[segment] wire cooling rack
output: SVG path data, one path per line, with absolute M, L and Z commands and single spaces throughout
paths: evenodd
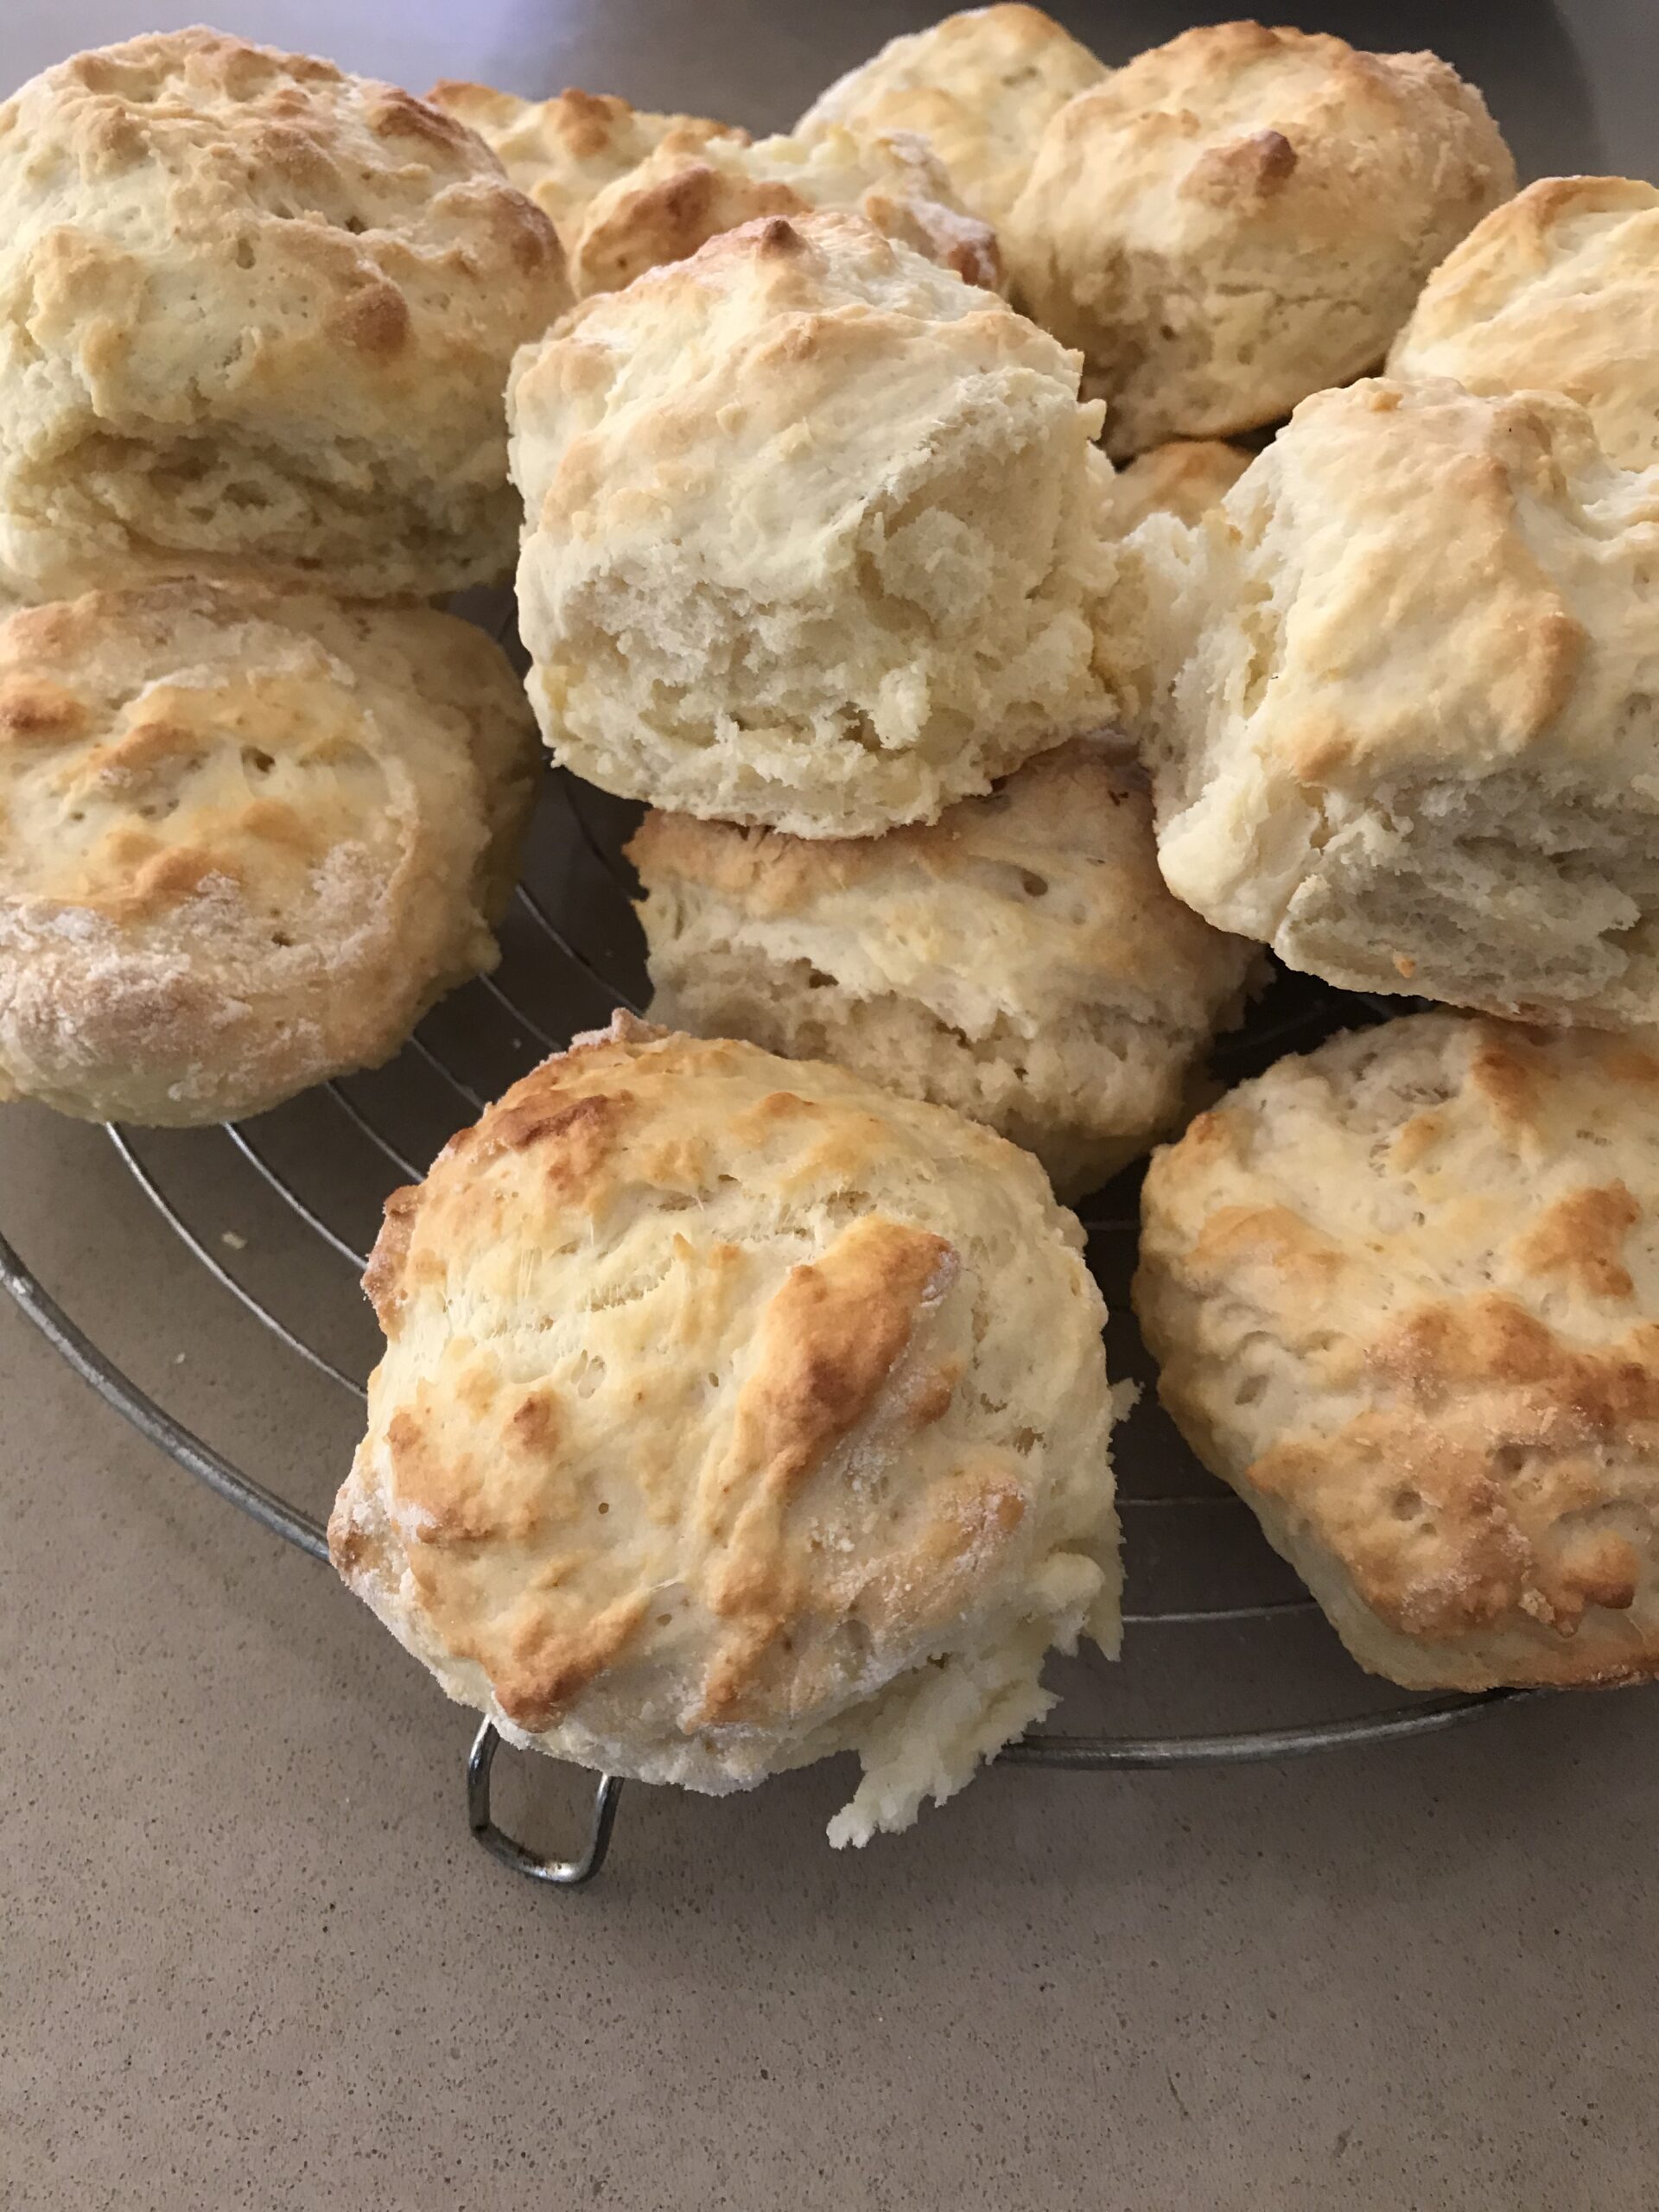
M 132 1205 L 151 1208 L 167 1232 L 161 1265 L 198 1269 L 276 1338 L 295 1383 L 360 1402 L 378 1341 L 356 1287 L 388 1192 L 420 1177 L 441 1145 L 517 1076 L 620 1006 L 639 1011 L 647 988 L 622 845 L 639 813 L 553 770 L 530 840 L 524 875 L 503 930 L 502 967 L 435 1009 L 390 1069 L 327 1084 L 256 1122 L 187 1134 L 107 1128 Z M 1198 1466 L 1154 1404 L 1151 1369 L 1128 1311 L 1139 1173 L 1131 1170 L 1084 1210 L 1093 1265 L 1108 1295 L 1110 1369 L 1142 1383 L 1141 1402 L 1115 1441 L 1128 1579 L 1126 1658 L 1112 1666 L 1093 1656 L 1054 1662 L 1062 1726 L 1031 1735 L 1000 1755 L 1006 1763 L 1100 1770 L 1272 1759 L 1421 1734 L 1448 1726 L 1507 1696 L 1423 1698 L 1390 1693 L 1355 1669 L 1240 1502 Z M 341 1470 L 248 1469 L 184 1422 L 69 1315 L 2 1236 L 0 1281 L 72 1365 L 152 1442 L 272 1533 L 323 1561 L 327 1497 Z M 557 1887 L 575 1888 L 598 1872 L 607 1849 L 621 1783 L 598 1777 L 582 1848 L 569 1859 L 537 1854 L 503 1833 L 491 1818 L 491 1774 L 499 1741 L 487 1722 L 474 1741 L 465 1775 L 468 1822 L 478 1840 L 513 1870 Z M 1377 1010 L 1302 978 L 1281 976 L 1257 1007 L 1247 1033 L 1218 1052 L 1216 1074 L 1230 1083 Z M 203 1217 L 200 1192 L 232 1176 L 278 1210 L 283 1287 Z

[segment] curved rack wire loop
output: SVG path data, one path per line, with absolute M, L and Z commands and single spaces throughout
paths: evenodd
M 1462 1722 L 1497 1704 L 1543 1694 L 1540 1692 L 1498 1689 L 1475 1695 L 1455 1694 L 1393 1712 L 1368 1713 L 1334 1722 L 1187 1738 L 1038 1737 L 1021 1739 L 996 1754 L 998 1762 L 1079 1770 L 1166 1769 L 1216 1764 L 1261 1763 L 1434 1733 Z
M 1447 1697 L 1332 1721 L 1205 1735 L 1128 1737 L 1041 1734 L 1016 1742 L 1000 1755 L 1004 1763 L 1082 1770 L 1154 1769 L 1276 1759 L 1425 1735 L 1529 1693 L 1497 1691 L 1478 1697 Z M 0 1283 L 78 1374 L 141 1433 L 228 1502 L 312 1558 L 327 1559 L 327 1531 L 321 1519 L 252 1478 L 168 1412 L 66 1314 L 7 1241 L 0 1236 Z M 489 1780 L 499 1737 L 487 1720 L 479 1728 L 466 1765 L 467 1816 L 474 1835 L 505 1866 L 557 1889 L 577 1889 L 599 1872 L 609 1845 L 621 1783 L 616 1777 L 597 1777 L 584 1848 L 572 1859 L 543 1857 L 507 1835 L 491 1819 Z M 332 1383 L 360 1398 L 364 1385 L 283 1319 L 205 1240 L 125 1131 L 111 1126 L 108 1138 L 134 1183 L 186 1253 L 293 1355 Z M 365 1254 L 295 1182 L 266 1138 L 231 1125 L 200 1142 L 227 1141 L 258 1191 L 314 1238 L 331 1266 L 361 1272 Z M 515 910 L 547 981 L 563 976 L 578 991 L 636 1011 L 641 999 L 568 931 L 544 898 L 521 886 Z M 403 1123 L 389 1131 L 367 1102 L 373 1078 L 326 1084 L 312 1096 L 338 1113 L 340 1141 L 365 1147 L 382 1173 L 378 1195 L 424 1173 Z M 496 1079 L 453 1065 L 454 1022 L 442 1046 L 423 1033 L 410 1042 L 409 1089 L 424 1084 L 442 1119 L 441 1143 L 462 1113 L 477 1109 Z M 568 810 L 571 847 L 619 912 L 628 886 L 613 843 L 596 825 L 589 795 L 558 771 L 549 780 Z M 1302 1592 L 1255 1601 L 1127 1612 L 1126 1624 L 1145 1627 L 1294 1620 L 1306 1617 L 1313 1600 Z M 522 1004 L 503 970 L 473 988 L 481 1025 L 500 1033 L 505 1017 L 517 1049 L 559 1049 L 560 1039 Z M 1311 1004 L 1258 1026 L 1238 1049 L 1256 1057 L 1306 1045 L 1328 1032 L 1343 1010 Z M 1218 1490 L 1121 1499 L 1124 1508 L 1160 1516 L 1160 1526 L 1181 1534 L 1205 1522 L 1189 1509 L 1243 1510 L 1233 1494 Z M 1097 1236 L 1133 1228 L 1121 1202 L 1087 1224 Z
M 76 1372 L 151 1442 L 169 1454 L 179 1465 L 273 1533 L 309 1555 L 326 1561 L 328 1556 L 327 1530 L 321 1522 L 254 1481 L 155 1403 L 67 1318 L 22 1263 L 10 1243 L 0 1236 L 0 1283 Z

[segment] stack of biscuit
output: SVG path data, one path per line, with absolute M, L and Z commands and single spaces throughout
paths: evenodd
M 82 54 L 26 85 L 0 113 L 0 592 L 22 607 L 0 626 L 0 1090 L 93 1117 L 182 1125 L 260 1112 L 312 1082 L 387 1058 L 438 995 L 488 967 L 535 782 L 534 733 L 506 658 L 483 633 L 421 601 L 506 573 L 515 531 L 499 395 L 515 346 L 542 331 L 569 299 L 556 236 L 472 132 L 401 91 L 201 29 Z
M 1652 188 L 1624 180 L 1547 180 L 1490 214 L 1431 276 L 1380 378 L 1311 397 L 1214 511 L 1190 529 L 1154 516 L 1135 532 L 1142 570 L 1126 621 L 1148 651 L 1142 728 L 1165 880 L 1211 920 L 1268 942 L 1284 962 L 1344 987 L 1443 1002 L 1328 1043 L 1241 1086 L 1155 1160 L 1145 1187 L 1135 1300 L 1168 1408 L 1200 1459 L 1238 1489 L 1363 1666 L 1418 1690 L 1631 1682 L 1659 1675 L 1659 273 Z
M 397 1637 L 513 1739 L 642 1777 L 725 1790 L 842 1749 L 858 1752 L 865 1778 L 830 1831 L 837 1844 L 905 1826 L 1047 1709 L 1044 1659 L 1085 1633 L 1110 1652 L 1120 1636 L 1118 1539 L 1109 1439 L 1117 1413 L 1081 1228 L 1007 1129 L 1086 1185 L 1177 1115 L 1186 1061 L 1255 956 L 1177 910 L 1156 879 L 1145 785 L 1090 742 L 1115 696 L 1091 612 L 1112 567 L 1102 520 L 1109 476 L 1072 357 L 1004 301 L 856 210 L 762 213 L 579 305 L 515 363 L 507 393 L 511 470 L 526 505 L 517 586 L 531 702 L 556 756 L 610 791 L 653 803 L 634 848 L 648 883 L 658 1015 L 702 1036 L 626 1020 L 550 1062 L 454 1141 L 420 1191 L 394 1199 L 369 1277 L 389 1345 L 371 1390 L 371 1425 L 330 1526 L 338 1567 Z M 1161 994 L 1148 974 L 1159 917 L 1181 962 L 1180 988 Z
M 556 756 L 607 790 L 652 804 L 634 844 L 658 1015 L 791 1052 L 827 1052 L 891 1088 L 970 1112 L 1037 1152 L 1066 1196 L 1090 1189 L 1176 1122 L 1215 1027 L 1238 1014 L 1256 951 L 1183 912 L 1157 876 L 1145 779 L 1103 734 L 1122 701 L 1096 615 L 1116 572 L 1111 469 L 1094 444 L 1103 410 L 1077 397 L 1078 359 L 1004 302 L 848 213 L 817 212 L 750 222 L 619 291 L 589 298 L 516 365 L 508 397 L 513 474 L 526 500 L 518 591 L 533 704 Z
M 1478 94 L 1433 55 L 1364 55 L 1338 41 L 1240 23 L 1190 34 L 1114 73 L 1034 8 L 974 10 L 895 41 L 813 103 L 790 138 L 754 145 L 706 118 L 647 115 L 571 92 L 537 106 L 470 86 L 435 93 L 477 125 L 561 226 L 583 303 L 516 367 L 509 395 L 514 476 L 526 503 L 518 595 L 537 713 L 555 754 L 582 775 L 654 810 L 635 845 L 658 1011 L 787 1051 L 825 1049 L 892 1087 L 974 1112 L 1038 1152 L 1068 1196 L 1084 1191 L 1179 1122 L 1211 1037 L 1239 1014 L 1263 936 L 1168 882 L 1215 929 L 1198 930 L 1157 873 L 1150 805 L 1121 726 L 1157 714 L 1172 588 L 1135 535 L 1148 513 L 1195 524 L 1249 467 L 1237 437 L 1264 429 L 1308 393 L 1377 365 L 1435 261 L 1514 189 L 1513 163 Z M 995 228 L 1015 312 L 975 287 L 960 256 L 918 259 L 917 225 L 869 236 L 868 198 L 804 188 L 908 134 L 925 142 L 932 196 Z
M 1482 98 L 1441 61 L 1249 22 L 1205 27 L 1111 70 L 1034 8 L 998 4 L 893 41 L 773 138 L 570 90 L 544 102 L 448 83 L 427 101 L 202 31 L 138 41 L 48 71 L 0 115 L 0 588 L 25 604 L 0 629 L 0 1088 L 79 1112 L 182 1122 L 250 1111 L 391 1051 L 435 994 L 487 964 L 531 786 L 531 718 L 564 767 L 648 810 L 632 841 L 655 1001 L 526 1077 L 391 1205 L 367 1281 L 389 1344 L 330 1535 L 340 1572 L 448 1689 L 520 1741 L 640 1777 L 722 1790 L 842 1749 L 864 1763 L 836 1841 L 903 1826 L 1046 1710 L 1045 1653 L 1121 1627 L 1102 1306 L 1064 1206 L 1190 1122 L 1147 1174 L 1136 1300 L 1170 1408 L 1201 1459 L 1246 1496 L 1362 1662 L 1414 1687 L 1627 1680 L 1659 1671 L 1659 194 L 1629 180 L 1517 181 Z M 1211 1041 L 1243 1019 L 1268 955 L 1340 988 L 1441 1002 L 1276 1066 L 1192 1119 Z M 501 575 L 522 507 L 516 575 L 528 704 L 488 640 L 414 600 Z

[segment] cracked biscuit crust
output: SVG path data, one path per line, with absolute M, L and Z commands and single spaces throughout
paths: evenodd
M 1000 289 L 1003 275 L 994 230 L 965 211 L 922 137 L 906 131 L 865 136 L 833 127 L 806 139 L 779 135 L 754 143 L 728 136 L 687 144 L 671 136 L 589 204 L 570 251 L 571 275 L 578 296 L 620 289 L 653 266 L 685 257 L 714 237 L 756 219 L 836 209 L 861 214 L 886 236 L 897 238 L 976 285 Z
M 1644 181 L 1611 176 L 1541 179 L 1486 217 L 1433 274 L 1389 355 L 1389 374 L 1400 378 L 1449 377 L 1478 392 L 1541 390 L 1563 393 L 1588 409 L 1605 452 L 1624 468 L 1643 469 L 1659 463 L 1659 189 Z
M 759 823 L 810 837 L 874 836 L 902 822 L 925 821 L 1037 753 L 1109 721 L 1115 693 L 1093 630 L 1093 607 L 1117 556 L 1102 532 L 1110 471 L 1092 442 L 1100 412 L 1077 400 L 1077 359 L 1005 303 L 847 213 L 822 213 L 750 222 L 617 292 L 583 302 L 543 345 L 521 353 L 508 393 L 513 473 L 526 504 L 518 589 L 532 702 L 556 756 L 603 788 L 679 812 Z
M 1146 1185 L 1135 1308 L 1161 1368 L 1160 1396 L 1200 1458 L 1250 1502 L 1274 1544 L 1298 1567 L 1359 1662 L 1413 1688 L 1618 1682 L 1659 1674 L 1659 1062 L 1649 1039 L 1528 1030 L 1436 1012 L 1338 1039 L 1238 1088 L 1155 1159 Z
M 1583 409 L 1541 393 L 1479 398 L 1450 384 L 1371 381 L 1313 397 L 1194 531 L 1154 516 L 1131 538 L 1162 683 L 1147 712 L 1161 868 L 1172 889 L 1217 925 L 1268 941 L 1288 964 L 1347 988 L 1421 995 L 1522 1020 L 1623 1027 L 1659 1021 L 1659 470 L 1629 474 L 1607 462 Z
M 966 206 L 999 228 L 1005 222 L 1031 168 L 1044 128 L 1061 105 L 1106 76 L 1105 66 L 1041 10 L 1022 4 L 1000 4 L 957 13 L 919 32 L 900 35 L 828 87 L 800 119 L 796 133 L 809 138 L 839 125 L 868 132 L 914 131 L 926 137 Z
M 560 247 L 545 217 L 510 185 L 490 151 L 461 123 L 393 87 L 345 74 L 329 64 L 199 29 L 147 36 L 77 56 L 34 79 L 0 108 L 0 584 L 41 599 L 168 574 L 226 574 L 254 569 L 349 596 L 425 595 L 499 580 L 511 566 L 515 531 L 500 399 L 512 353 L 569 303 Z
M 1190 1081 L 1215 1031 L 1238 1018 L 1259 951 L 1249 942 L 1217 933 L 1169 893 L 1158 874 L 1145 780 L 1103 744 L 1079 740 L 1020 768 L 987 798 L 960 802 L 930 828 L 897 830 L 880 839 L 815 842 L 652 812 L 628 848 L 649 895 L 643 905 L 657 1016 L 708 1035 L 738 1035 L 793 1056 L 836 1059 L 883 1085 L 968 1112 L 1036 1153 L 1064 1198 L 1096 1187 L 1188 1111 Z
M 444 82 L 429 95 L 434 103 L 476 130 L 500 158 L 511 180 L 547 213 L 557 230 L 578 298 L 621 289 L 654 266 L 687 257 L 710 238 L 752 219 L 828 207 L 853 211 L 975 283 L 1000 289 L 1003 275 L 995 232 L 967 212 L 925 141 L 913 131 L 853 131 L 836 124 L 804 137 L 779 135 L 754 142 L 747 131 L 703 118 L 636 110 L 620 99 L 571 90 L 535 104 L 474 84 Z
M 1338 38 L 1241 22 L 1196 29 L 1134 60 L 1063 107 L 1046 126 L 1030 176 L 1002 233 L 1017 302 L 1086 357 L 1085 391 L 1107 401 L 1106 444 L 1114 456 L 1132 455 L 1172 438 L 1224 437 L 1274 422 L 1309 393 L 1376 368 L 1430 270 L 1484 213 L 1515 190 L 1514 163 L 1478 92 L 1432 54 L 1376 54 L 1357 51 Z
M 493 927 L 509 895 L 539 758 L 531 720 L 506 656 L 480 631 L 435 610 L 347 605 L 267 588 L 171 582 L 20 611 L 0 626 L 0 1096 L 25 1096 L 84 1117 L 186 1126 L 251 1116 L 329 1075 L 382 1062 L 441 994 L 496 963 Z
M 569 257 L 575 253 L 589 208 L 602 194 L 666 145 L 684 160 L 716 141 L 732 148 L 750 143 L 747 131 L 709 118 L 637 109 L 624 99 L 569 88 L 543 101 L 531 101 L 472 82 L 443 79 L 428 93 L 429 102 L 477 132 L 499 160 L 512 182 L 548 215 Z
M 1049 1701 L 1038 1683 L 1044 1650 L 1083 1628 L 1115 1644 L 1118 1582 L 1100 1305 L 1073 1218 L 1055 1207 L 1036 1166 L 993 1135 L 938 1109 L 884 1096 L 845 1071 L 674 1035 L 620 1018 L 519 1084 L 447 1149 L 422 1187 L 395 1196 L 366 1281 L 389 1341 L 371 1389 L 369 1432 L 334 1510 L 330 1539 L 340 1571 L 454 1695 L 493 1713 L 518 1740 L 612 1770 L 721 1792 L 842 1748 L 861 1752 L 867 1780 L 834 1832 L 841 1841 L 909 1822 L 924 1796 L 944 1796 Z

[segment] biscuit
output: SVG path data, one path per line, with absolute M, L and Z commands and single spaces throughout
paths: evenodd
M 994 230 L 964 211 L 923 138 L 905 131 L 865 138 L 833 126 L 806 140 L 778 135 L 753 143 L 730 137 L 689 145 L 672 137 L 595 198 L 587 209 L 570 251 L 570 274 L 578 296 L 620 289 L 653 266 L 687 257 L 711 238 L 754 219 L 829 208 L 861 213 L 876 227 L 974 283 L 995 289 L 1001 283 L 1001 265 Z
M 648 895 L 641 909 L 654 992 L 652 1017 L 706 1035 L 735 1035 L 792 1057 L 831 1058 L 887 1087 L 982 1120 L 1038 1156 L 1062 1198 L 1095 1188 L 1181 1120 L 1192 1075 L 1217 1028 L 1237 1020 L 1259 949 L 1213 931 L 1167 893 L 1158 873 L 1144 779 L 1096 743 L 1078 740 L 1019 769 L 989 797 L 957 802 L 932 827 L 897 830 L 881 839 L 818 842 L 652 812 L 628 849 Z
M 0 1097 L 28 1096 L 80 1116 L 179 1126 L 248 1116 L 330 1075 L 385 1060 L 439 995 L 495 964 L 492 925 L 506 903 L 539 759 L 532 722 L 505 655 L 478 629 L 429 609 L 351 606 L 257 587 L 168 582 L 25 609 L 0 626 Z
M 1311 398 L 1195 531 L 1154 516 L 1128 543 L 1124 559 L 1150 564 L 1157 682 L 1142 733 L 1154 770 L 1160 866 L 1172 890 L 1217 926 L 1267 941 L 1288 964 L 1350 988 L 1418 995 L 1518 1019 L 1622 1027 L 1659 1021 L 1659 472 L 1624 473 L 1605 461 L 1584 410 L 1557 397 L 1475 397 L 1449 382 L 1403 385 L 1375 380 Z
M 1217 440 L 1172 441 L 1146 451 L 1120 469 L 1114 480 L 1109 505 L 1110 517 L 1119 534 L 1127 535 L 1153 513 L 1170 514 L 1190 525 L 1219 503 L 1251 462 L 1253 455 L 1245 448 Z
M 1091 442 L 1100 415 L 1076 400 L 1077 360 L 1005 304 L 848 215 L 822 213 L 747 224 L 618 293 L 585 301 L 545 345 L 520 355 L 508 393 L 512 467 L 527 512 L 518 587 L 533 704 L 556 757 L 604 789 L 682 812 L 762 823 L 806 836 L 874 835 L 899 822 L 927 819 L 1036 753 L 1108 719 L 1112 693 L 1096 661 L 1091 610 L 1116 556 L 1101 535 L 1110 472 Z
M 1030 169 L 1043 130 L 1058 108 L 1107 75 L 1104 65 L 1039 9 L 1004 3 L 957 13 L 921 31 L 893 38 L 871 59 L 837 79 L 811 105 L 796 127 L 806 137 L 838 124 L 862 132 L 917 131 L 927 138 L 965 206 L 997 227 L 1006 221 Z
M 1116 1649 L 1120 1585 L 1101 1298 L 1083 1262 L 1079 1224 L 1054 1204 L 1036 1165 L 992 1134 L 937 1108 L 886 1096 L 837 1067 L 781 1061 L 747 1045 L 677 1037 L 621 1017 L 518 1084 L 444 1152 L 421 1187 L 395 1194 L 365 1281 L 389 1343 L 370 1387 L 368 1431 L 331 1516 L 330 1549 L 340 1573 L 454 1698 L 485 1711 L 513 1741 L 613 1772 L 722 1794 L 841 1750 L 859 1752 L 865 1778 L 829 1831 L 837 1845 L 909 1825 L 924 1798 L 944 1799 L 1053 1702 L 1039 1679 L 1046 1650 L 1088 1633 Z
M 1400 378 L 1445 376 L 1483 394 L 1531 388 L 1564 393 L 1588 409 L 1605 450 L 1622 467 L 1637 470 L 1659 464 L 1659 188 L 1624 177 L 1542 179 L 1487 216 L 1433 274 L 1389 355 L 1389 374 Z
M 1160 1396 L 1200 1459 L 1243 1495 L 1363 1666 L 1414 1689 L 1613 1683 L 1659 1674 L 1659 1062 L 1652 1039 L 1524 1030 L 1438 1011 L 1337 1039 L 1239 1087 L 1154 1160 L 1146 1182 L 1135 1308 L 1161 1370 Z
M 515 532 L 499 398 L 516 346 L 543 331 L 570 298 L 556 238 L 470 130 L 400 91 L 203 29 L 146 36 L 73 58 L 34 79 L 0 109 L 0 581 L 25 598 L 49 597 L 168 574 L 279 573 L 342 595 L 430 594 L 501 578 L 511 567 Z
M 1108 401 L 1107 443 L 1114 456 L 1132 455 L 1172 438 L 1223 437 L 1275 421 L 1306 395 L 1377 367 L 1429 271 L 1485 213 L 1516 189 L 1512 160 L 1478 93 L 1434 55 L 1362 54 L 1338 38 L 1237 22 L 1197 29 L 1136 59 L 1059 110 L 1047 126 L 1025 188 L 1002 230 L 1003 248 L 1017 303 L 1087 357 L 1084 391 Z
M 469 82 L 444 79 L 432 88 L 427 100 L 472 129 L 495 154 L 512 184 L 532 200 L 552 222 L 568 257 L 574 253 L 588 207 L 599 195 L 668 143 L 684 156 L 712 141 L 741 147 L 750 143 L 747 130 L 705 118 L 638 110 L 620 98 L 569 89 L 537 103 Z

